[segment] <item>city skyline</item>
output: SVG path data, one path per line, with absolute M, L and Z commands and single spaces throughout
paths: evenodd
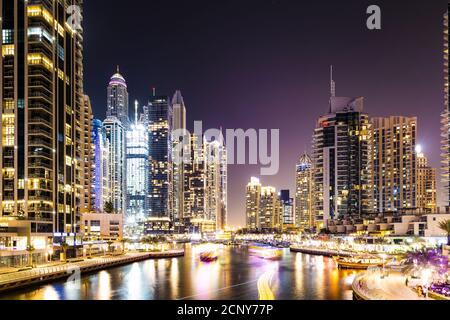
M 95 2 L 86 3 L 85 13 L 86 79 L 86 91 L 91 97 L 96 116 L 104 113 L 104 84 L 118 63 L 128 83 L 131 99 L 146 103 L 154 86 L 159 94 L 169 94 L 180 89 L 188 106 L 187 125 L 191 129 L 194 120 L 204 120 L 207 127 L 242 128 L 281 128 L 281 169 L 278 175 L 264 178 L 267 183 L 281 189 L 295 190 L 295 163 L 304 151 L 311 151 L 311 139 L 315 121 L 327 111 L 329 95 L 329 65 L 334 64 L 337 95 L 365 97 L 365 111 L 372 117 L 397 115 L 418 117 L 419 140 L 432 167 L 440 168 L 440 142 L 439 116 L 443 109 L 442 40 L 443 13 L 446 9 L 446 1 L 437 1 L 432 4 L 400 1 L 396 3 L 381 2 L 383 17 L 383 30 L 371 32 L 365 26 L 366 1 L 351 2 L 339 15 L 334 14 L 339 4 L 329 3 L 325 6 L 297 4 L 285 1 L 259 1 L 258 12 L 245 20 L 252 10 L 252 0 L 240 5 L 233 1 L 212 7 L 202 2 L 173 6 L 171 16 L 177 23 L 173 25 L 156 15 L 176 2 L 140 4 L 142 9 L 127 15 L 127 9 L 113 3 L 106 8 Z M 245 224 L 245 187 L 250 176 L 258 175 L 259 166 L 229 166 L 229 221 L 234 226 Z M 122 45 L 114 51 L 109 50 L 112 35 L 129 30 L 128 37 L 121 37 Z M 155 13 L 153 28 L 141 23 L 140 12 Z M 138 41 L 141 33 L 133 33 L 136 27 L 142 29 L 145 39 L 153 39 L 144 43 Z M 124 20 L 118 25 L 113 23 L 114 18 L 123 10 Z M 276 110 L 284 110 L 273 118 L 273 112 L 267 111 L 254 116 L 257 110 Z M 107 12 L 100 19 L 94 15 L 99 9 Z M 267 47 L 265 40 L 277 44 L 278 48 Z M 230 36 L 232 30 L 240 29 L 240 36 Z M 232 57 L 242 52 L 241 63 Z M 149 50 L 154 43 L 158 44 L 157 52 Z M 234 11 L 233 23 L 226 18 Z M 200 28 L 204 23 L 209 25 L 207 31 Z M 403 12 L 402 7 L 407 4 L 409 11 Z M 88 28 L 95 21 L 97 28 Z
M 185 300 L 228 301 L 234 305 L 221 304 L 221 316 L 258 315 L 250 310 L 275 300 L 450 300 L 450 165 L 449 2 L 435 4 L 384 0 L 376 5 L 366 0 L 350 0 L 344 5 L 333 0 L 305 4 L 292 0 L 246 0 L 206 1 L 153 0 L 142 2 L 65 0 L 0 0 L 0 113 L 0 180 L 0 300 L 171 300 L 185 304 L 176 311 L 177 316 L 220 314 L 213 306 L 189 307 Z M 234 301 L 260 300 L 259 304 L 243 305 Z M 270 304 L 267 315 L 279 307 Z

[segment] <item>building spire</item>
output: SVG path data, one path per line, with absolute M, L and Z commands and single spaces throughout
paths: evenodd
M 330 70 L 330 91 L 331 97 L 335 97 L 336 95 L 336 84 L 333 78 L 333 65 L 331 65 Z
M 117 73 L 120 74 L 120 68 L 118 64 L 117 67 Z
M 333 77 L 333 65 L 331 65 L 330 68 L 330 100 L 329 113 L 331 114 L 333 109 L 332 106 L 332 98 L 336 97 L 336 84 Z
M 139 101 L 135 100 L 135 123 L 136 127 L 138 123 L 138 102 Z

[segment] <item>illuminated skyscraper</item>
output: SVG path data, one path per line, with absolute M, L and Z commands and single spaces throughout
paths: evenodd
M 259 229 L 264 231 L 280 230 L 281 226 L 280 221 L 280 201 L 277 193 L 275 188 L 271 187 L 262 187 L 261 192 L 259 208 Z
M 373 174 L 374 212 L 395 212 L 410 209 L 415 209 L 417 206 L 416 199 L 417 193 L 416 189 L 417 185 L 416 160 L 417 126 L 417 118 L 413 117 L 401 117 L 397 116 L 386 118 L 374 118 L 371 120 L 373 129 L 373 166 L 372 164 Z
M 450 99 L 449 92 L 450 94 L 449 73 L 450 64 L 449 57 L 449 31 L 448 10 L 444 16 L 444 84 L 445 104 L 445 108 L 442 117 L 442 157 L 443 155 L 442 163 L 443 179 L 444 185 L 445 201 L 445 205 L 450 208 Z
M 301 156 L 296 168 L 296 185 L 295 208 L 295 223 L 297 227 L 305 229 L 314 228 L 315 224 L 314 205 L 314 173 L 312 161 L 309 155 L 305 153 L 305 154 Z
M 282 227 L 283 230 L 294 226 L 294 199 L 290 197 L 290 191 L 288 190 L 281 190 L 279 194 L 280 206 L 280 223 Z
M 184 154 L 189 152 L 189 148 L 183 144 L 183 136 L 186 135 L 186 109 L 184 101 L 180 91 L 176 91 L 172 100 L 173 115 L 172 138 L 172 165 L 171 172 L 172 176 L 171 183 L 172 190 L 171 195 L 175 232 L 182 232 L 184 228 L 183 218 L 184 214 L 184 158 Z M 186 144 L 190 144 L 188 140 Z
M 204 152 L 202 142 L 202 137 L 193 134 L 191 137 L 190 143 L 188 147 L 190 160 L 184 164 L 184 206 L 183 223 L 185 226 L 189 226 L 193 220 L 196 221 L 201 221 L 206 220 L 205 211 L 205 171 Z M 197 231 L 193 229 L 189 229 L 192 231 Z
M 126 82 L 124 78 L 120 73 L 119 67 L 117 67 L 117 72 L 111 78 L 109 84 L 107 88 L 107 117 L 117 117 L 122 123 L 126 127 L 129 123 L 129 99 Z
M 126 165 L 127 199 L 125 223 L 125 228 L 135 226 L 142 228 L 144 220 L 148 215 L 149 167 L 148 120 L 145 113 L 139 116 L 138 121 L 138 109 L 136 101 L 135 115 L 135 119 L 134 123 L 130 125 L 126 132 Z M 132 228 L 130 229 L 137 230 Z
M 93 126 L 92 136 L 93 146 L 93 158 L 94 156 L 93 165 L 93 187 L 94 209 L 96 213 L 104 213 L 104 207 L 106 202 L 111 202 L 111 183 L 109 165 L 110 164 L 109 157 L 109 142 L 106 137 L 106 132 L 101 121 L 97 119 L 93 119 Z
M 82 10 L 82 0 L 45 1 L 41 0 L 28 1 L 2 0 L 0 4 L 1 17 L 0 21 L 2 54 L 0 58 L 0 111 L 2 115 L 0 130 L 2 137 L 0 141 L 0 220 L 2 231 L 6 229 L 7 247 L 15 250 L 17 255 L 26 249 L 21 246 L 14 247 L 14 243 L 34 244 L 38 251 L 52 238 L 56 244 L 66 241 L 70 244 L 69 255 L 75 255 L 80 248 L 80 211 L 82 206 L 80 196 L 82 189 L 81 175 L 82 143 L 80 139 L 80 121 L 83 111 L 83 29 L 74 30 L 67 22 L 68 16 L 66 9 L 68 5 L 77 5 Z M 31 229 L 31 234 L 23 243 L 18 239 L 28 233 Z M 16 241 L 10 241 L 13 236 Z
M 216 226 L 216 230 L 224 230 L 227 223 L 227 158 L 226 149 L 223 143 L 216 140 L 211 142 L 204 140 L 205 156 L 205 213 L 208 220 L 215 222 Z
M 170 98 L 166 96 L 153 96 L 148 107 L 149 121 L 149 151 L 150 159 L 149 210 L 149 214 L 146 225 L 145 233 L 164 233 L 172 231 L 173 216 L 171 196 L 172 192 L 171 187 L 171 158 L 172 154 L 171 137 L 173 113 Z
M 420 211 L 424 212 L 428 212 L 435 213 L 437 208 L 437 193 L 436 168 L 431 168 L 428 164 L 428 160 L 423 153 L 418 150 L 417 157 L 417 207 Z
M 246 228 L 253 231 L 259 229 L 259 213 L 261 197 L 261 191 L 262 187 L 259 179 L 252 177 L 251 180 L 247 186 L 246 193 Z
M 109 142 L 109 165 L 108 163 L 110 182 L 110 199 L 114 213 L 124 214 L 126 211 L 126 158 L 125 135 L 125 129 L 121 121 L 114 116 L 110 116 L 103 122 L 103 126 L 106 133 L 106 138 Z
M 92 135 L 93 114 L 90 99 L 87 95 L 84 95 L 82 104 L 83 112 L 81 112 L 81 118 L 80 125 L 81 123 L 80 138 L 82 147 L 81 150 L 81 160 L 80 164 L 81 168 L 80 172 L 81 176 L 80 178 L 82 187 L 81 192 L 81 214 L 94 212 L 94 193 L 92 188 L 93 184 L 93 163 L 94 159 Z
M 364 98 L 335 97 L 335 82 L 332 80 L 332 89 L 329 113 L 319 118 L 314 135 L 314 153 L 313 157 L 315 196 L 314 208 L 319 228 L 326 227 L 329 220 L 338 219 L 347 216 L 357 216 L 370 211 L 371 199 L 370 180 L 371 176 L 370 161 L 370 124 L 368 115 L 362 111 Z

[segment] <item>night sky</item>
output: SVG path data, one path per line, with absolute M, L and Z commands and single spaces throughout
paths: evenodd
M 177 88 L 181 90 L 186 101 L 189 129 L 195 120 L 203 120 L 205 128 L 281 129 L 281 170 L 277 176 L 262 178 L 262 184 L 295 190 L 295 164 L 300 155 L 310 148 L 314 126 L 318 117 L 327 112 L 329 96 L 329 65 L 334 65 L 337 96 L 365 96 L 365 111 L 372 116 L 402 115 L 419 117 L 419 141 L 434 167 L 438 167 L 440 160 L 440 114 L 443 110 L 443 15 L 447 9 L 447 0 L 420 1 L 402 0 L 339 1 L 333 0 L 309 1 L 291 0 L 193 0 L 189 1 L 159 0 L 87 0 L 84 7 L 85 55 L 85 91 L 91 97 L 96 117 L 104 120 L 106 109 L 106 87 L 118 64 L 127 81 L 131 101 L 147 102 L 152 87 L 156 87 L 158 93 L 172 95 Z M 245 224 L 245 187 L 251 176 L 259 174 L 259 166 L 229 166 L 229 224 L 236 226 Z M 382 31 L 371 31 L 366 28 L 367 6 L 378 4 L 382 10 Z

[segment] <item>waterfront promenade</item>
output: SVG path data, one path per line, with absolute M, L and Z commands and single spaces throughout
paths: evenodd
M 64 264 L 44 266 L 29 270 L 9 273 L 0 275 L 0 292 L 16 289 L 28 286 L 52 281 L 67 278 L 73 275 L 77 276 L 82 274 L 106 269 L 149 259 L 160 259 L 181 257 L 184 256 L 184 250 L 174 250 L 163 252 L 128 253 L 120 256 L 98 257 L 77 262 L 69 262 Z
M 406 286 L 405 281 L 405 275 L 398 273 L 391 273 L 389 276 L 382 278 L 380 272 L 366 272 L 356 277 L 352 286 L 355 299 L 360 300 L 432 300 L 434 299 L 419 297 L 418 294 L 411 288 Z

